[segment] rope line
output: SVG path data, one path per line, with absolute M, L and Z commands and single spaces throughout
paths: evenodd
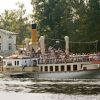
M 71 43 L 75 44 L 73 43 L 78 44 L 92 44 L 97 43 L 97 41 L 93 41 L 85 42 L 79 42 L 81 41 L 77 42 L 69 41 L 69 43 Z M 55 41 L 53 40 L 58 41 L 64 41 L 66 40 L 59 39 L 47 38 L 49 40 Z
M 74 42 L 70 41 L 70 43 L 82 44 L 91 44 L 98 43 L 96 41 L 84 42 Z

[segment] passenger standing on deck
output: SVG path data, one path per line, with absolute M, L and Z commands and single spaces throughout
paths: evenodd
M 25 67 L 27 67 L 27 63 L 26 60 L 24 65 L 22 65 L 23 69 L 23 71 L 25 71 Z

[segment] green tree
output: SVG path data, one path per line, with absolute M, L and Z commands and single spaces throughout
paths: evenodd
M 88 21 L 87 25 L 88 29 L 87 34 L 88 32 L 87 36 L 88 35 L 89 40 L 100 40 L 100 0 L 89 0 L 88 7 L 89 5 L 87 16 L 88 16 L 87 19 L 87 23 Z
M 28 24 L 28 20 L 26 15 L 24 14 L 26 14 L 26 10 L 24 4 L 22 3 L 21 5 L 18 1 L 17 5 L 19 8 L 17 11 L 18 16 L 17 20 L 18 34 L 19 32 L 18 39 L 19 40 L 18 43 L 21 43 L 23 39 L 24 41 L 25 37 L 29 37 L 30 33 L 30 27 L 31 29 L 30 24 L 29 22 Z
M 0 28 L 10 31 L 14 32 L 19 33 L 17 37 L 17 43 L 19 44 L 23 42 L 21 41 L 23 41 L 25 37 L 29 37 L 30 35 L 30 28 L 31 30 L 30 23 L 28 21 L 27 16 L 24 14 L 26 14 L 25 11 L 26 11 L 24 7 L 24 4 L 17 3 L 18 8 L 19 6 L 18 10 L 5 10 L 5 12 L 1 14 L 0 19 Z
M 13 10 L 10 11 L 6 10 L 5 11 L 2 15 L 1 13 L 0 20 L 0 28 L 11 31 L 15 31 L 16 33 L 16 27 L 17 19 L 15 19 L 19 17 L 18 16 L 15 10 L 11 11 Z
M 32 0 L 32 4 L 34 9 L 32 17 L 34 22 L 36 22 L 38 26 L 38 30 L 40 34 L 41 35 L 45 35 L 51 38 L 56 38 L 61 39 L 66 35 L 70 37 L 70 41 L 77 41 L 81 42 L 88 41 L 92 41 L 99 40 L 100 36 L 99 34 L 100 30 L 100 0 Z M 91 43 L 91 45 L 87 44 L 81 44 L 79 43 L 77 47 L 75 44 L 74 48 L 77 51 L 83 52 L 83 51 L 87 52 L 94 51 L 94 47 Z M 80 47 L 81 49 L 81 50 L 79 49 Z
M 32 0 L 32 4 L 34 9 L 34 15 L 33 13 L 34 20 L 32 20 L 38 24 L 38 30 L 40 35 L 45 35 L 50 38 L 64 39 L 64 37 L 65 35 L 72 36 L 70 35 L 72 31 L 73 26 L 72 28 L 73 23 L 71 11 L 70 4 L 69 6 L 69 1 L 67 0 Z
M 73 11 L 72 10 L 73 18 L 74 24 L 73 22 L 74 29 L 72 35 L 72 40 L 77 41 L 86 41 L 87 28 L 86 25 L 87 21 L 86 23 L 87 17 L 87 7 L 88 9 L 87 4 L 85 1 L 86 0 L 72 0 L 70 1 L 71 5 L 70 3 L 71 6 Z

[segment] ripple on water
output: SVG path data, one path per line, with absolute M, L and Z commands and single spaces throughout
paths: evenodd
M 99 95 L 100 93 L 100 80 L 98 79 L 88 79 L 80 80 L 82 79 L 77 80 L 79 79 L 63 80 L 37 80 L 29 78 L 1 78 L 0 81 L 0 91 L 6 92 L 4 91 L 8 92 L 29 93 L 51 93 L 55 94 L 57 93 L 61 94 L 62 93 L 68 95 Z

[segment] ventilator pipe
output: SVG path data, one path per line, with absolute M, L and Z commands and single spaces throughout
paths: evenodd
M 24 42 L 25 40 L 25 47 L 28 52 L 29 48 L 29 39 L 27 38 L 25 38 Z
M 69 54 L 69 37 L 67 36 L 64 37 L 65 41 L 65 50 L 66 54 Z
M 41 52 L 43 54 L 45 54 L 45 37 L 43 36 L 41 36 L 39 40 Z

